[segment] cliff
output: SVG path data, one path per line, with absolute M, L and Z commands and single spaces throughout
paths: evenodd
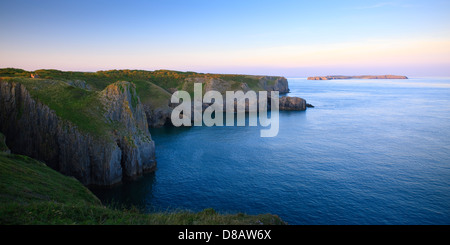
M 122 154 L 122 158 L 121 162 L 124 174 L 123 177 L 130 178 L 141 175 L 144 172 L 152 171 L 155 167 L 155 146 L 148 129 L 147 118 L 144 109 L 136 92 L 135 85 L 128 82 L 117 82 L 110 85 L 101 92 L 101 99 L 106 108 L 105 117 L 110 121 L 116 124 L 119 122 L 119 126 L 114 129 L 115 140 L 117 144 L 125 154 Z
M 148 126 L 142 104 L 136 94 L 135 88 L 131 83 L 121 82 L 112 84 L 100 92 L 89 91 L 55 80 L 13 78 L 0 80 L 0 130 L 6 137 L 6 143 L 13 153 L 26 155 L 45 162 L 49 166 L 62 173 L 76 178 L 86 185 L 94 185 L 109 186 L 120 182 L 124 179 L 136 177 L 146 171 L 150 171 L 155 168 L 154 145 L 146 126 Z
M 172 110 L 170 103 L 170 99 L 173 92 L 179 90 L 183 90 L 193 94 L 194 83 L 198 82 L 204 85 L 204 92 L 211 90 L 221 91 L 220 92 L 241 90 L 246 91 L 250 90 L 259 91 L 279 91 L 281 94 L 290 92 L 289 91 L 287 78 L 276 76 L 256 76 L 252 75 L 218 74 L 187 72 L 183 72 L 167 70 L 146 71 L 144 70 L 116 70 L 92 72 L 68 72 L 56 70 L 37 70 L 32 72 L 13 68 L 0 69 L 0 77 L 12 77 L 29 78 L 31 74 L 36 74 L 40 77 L 35 80 L 40 80 L 44 79 L 61 81 L 69 85 L 86 90 L 101 92 L 113 81 L 132 81 L 136 86 L 136 91 L 143 105 L 147 118 L 147 122 L 150 127 L 160 127 L 167 124 L 171 125 L 170 118 Z
M 204 92 L 210 91 L 212 90 L 217 91 L 223 94 L 227 91 L 231 91 L 242 90 L 246 92 L 250 90 L 259 91 L 278 91 L 281 93 L 289 93 L 288 83 L 287 79 L 283 77 L 267 76 L 258 76 L 240 75 L 243 77 L 236 76 L 238 77 L 226 77 L 228 76 L 220 77 L 200 77 L 188 78 L 183 85 L 183 90 L 189 91 L 190 87 L 195 83 L 202 83 L 204 88 Z
M 391 75 L 373 75 L 353 76 L 342 76 L 339 75 L 335 76 L 324 76 L 308 77 L 307 80 L 325 80 L 344 79 L 409 79 L 405 76 Z
M 180 89 L 193 94 L 194 83 L 201 83 L 203 87 L 203 93 L 210 91 L 217 91 L 225 95 L 225 91 L 233 91 L 242 90 L 246 92 L 250 90 L 259 91 L 279 91 L 281 94 L 289 92 L 288 83 L 287 79 L 283 77 L 269 76 L 232 75 L 226 75 L 208 74 L 204 76 L 200 75 L 194 76 L 190 76 L 181 81 L 177 88 L 168 88 L 170 94 Z M 159 127 L 165 125 L 171 125 L 171 116 L 172 110 L 175 105 L 169 103 L 171 97 L 168 97 L 166 103 L 158 107 L 152 106 L 151 102 L 145 105 L 149 126 L 153 127 Z M 204 104 L 203 109 L 205 109 L 209 104 Z

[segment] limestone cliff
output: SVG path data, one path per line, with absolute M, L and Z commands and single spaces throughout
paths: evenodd
M 248 75 L 246 76 L 242 75 L 235 79 L 226 77 L 197 77 L 187 78 L 182 86 L 182 90 L 188 91 L 192 87 L 194 83 L 202 83 L 204 88 L 204 92 L 210 91 L 212 90 L 217 91 L 223 94 L 227 91 L 231 91 L 242 90 L 245 92 L 250 90 L 259 91 L 278 91 L 281 93 L 289 93 L 288 83 L 287 79 L 283 77 L 271 76 L 252 76 Z
M 122 157 L 122 166 L 124 173 L 124 177 L 129 178 L 140 175 L 144 172 L 153 170 L 155 166 L 155 146 L 148 129 L 148 125 L 146 115 L 144 109 L 136 92 L 135 85 L 128 82 L 117 82 L 110 85 L 101 92 L 102 100 L 106 108 L 105 117 L 112 122 L 120 122 L 122 126 L 115 129 L 114 132 L 118 146 L 126 153 Z
M 111 84 L 104 91 L 94 93 L 93 96 L 98 96 L 100 103 L 97 111 L 94 107 L 92 113 L 100 113 L 99 117 L 104 119 L 105 131 L 98 134 L 87 132 L 79 125 L 56 114 L 54 110 L 34 96 L 28 92 L 40 89 L 32 83 L 26 85 L 14 81 L 0 80 L 0 130 L 6 137 L 6 142 L 13 153 L 26 155 L 45 162 L 49 166 L 66 175 L 73 176 L 86 185 L 94 185 L 109 186 L 120 182 L 124 179 L 134 177 L 155 168 L 154 144 L 147 129 L 147 124 L 142 106 L 132 84 L 124 82 Z M 67 91 L 83 92 L 66 84 L 62 85 L 55 81 L 50 81 L 52 87 L 61 86 Z M 35 81 L 43 83 L 48 81 Z M 44 91 L 50 93 L 53 91 Z
M 283 77 L 273 77 L 265 76 L 261 78 L 260 79 L 260 83 L 263 83 L 263 87 L 264 87 L 266 91 L 278 91 L 281 93 L 287 93 L 289 92 L 288 83 L 287 79 Z
M 275 76 L 261 76 L 239 75 L 235 77 L 231 75 L 231 77 L 227 76 L 222 77 L 208 76 L 199 76 L 186 78 L 179 89 L 192 92 L 193 90 L 194 83 L 202 83 L 203 88 L 203 92 L 212 91 L 217 91 L 225 95 L 225 91 L 234 91 L 241 90 L 245 92 L 252 90 L 257 91 L 268 91 L 270 96 L 270 91 L 278 91 L 282 94 L 289 92 L 288 82 L 286 78 Z M 160 107 L 154 107 L 151 105 L 144 105 L 147 116 L 148 122 L 151 127 L 160 127 L 166 125 L 171 125 L 171 116 L 172 110 L 177 104 L 171 104 L 168 100 L 167 105 Z M 177 88 L 171 88 L 169 92 L 176 92 Z M 203 110 L 210 105 L 203 103 Z M 225 101 L 224 103 L 224 111 L 225 109 Z
M 156 128 L 161 127 L 165 125 L 171 125 L 171 115 L 173 108 L 169 107 L 169 104 L 165 106 L 157 107 L 151 106 L 153 105 L 148 105 L 144 104 L 145 111 L 147 116 L 147 121 L 150 127 Z

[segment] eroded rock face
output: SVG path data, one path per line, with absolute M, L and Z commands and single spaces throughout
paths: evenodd
M 94 136 L 79 130 L 77 126 L 70 122 L 60 118 L 46 105 L 32 98 L 24 85 L 17 83 L 0 81 L 0 131 L 5 134 L 7 143 L 13 153 L 26 155 L 42 161 L 54 169 L 66 175 L 73 176 L 86 185 L 92 185 L 109 186 L 120 182 L 125 178 L 135 177 L 146 171 L 154 169 L 156 165 L 154 154 L 154 144 L 147 129 L 147 124 L 145 114 L 138 98 L 133 103 L 135 91 L 130 83 L 113 84 L 100 93 L 105 109 L 105 123 L 116 123 L 121 126 L 116 130 L 102 137 Z M 123 87 L 122 91 L 119 86 Z
M 204 92 L 211 91 L 217 91 L 224 95 L 226 91 L 233 91 L 240 90 L 247 92 L 251 90 L 250 86 L 244 82 L 240 84 L 238 88 L 233 89 L 231 81 L 225 80 L 221 78 L 207 77 L 195 77 L 191 78 L 187 78 L 183 86 L 182 90 L 188 90 L 189 86 L 193 86 L 194 83 L 202 83 L 203 85 Z M 151 105 L 144 105 L 148 123 L 150 127 L 160 127 L 166 125 L 172 125 L 171 120 L 171 115 L 173 108 L 177 106 L 177 104 L 168 103 L 168 106 L 155 108 Z M 257 79 L 260 90 L 267 91 L 270 96 L 270 91 L 279 91 L 281 94 L 289 92 L 288 82 L 286 78 L 275 76 L 251 76 Z M 203 112 L 210 104 L 203 103 Z M 174 92 L 178 90 L 174 88 L 170 92 Z M 246 111 L 248 111 L 248 103 L 246 103 Z M 226 109 L 224 100 L 224 110 Z M 192 106 L 192 112 L 193 110 L 193 104 Z
M 198 83 L 202 83 L 205 91 L 209 91 L 213 90 L 221 93 L 225 93 L 226 91 L 230 91 L 243 90 L 245 93 L 251 89 L 248 84 L 244 82 L 240 84 L 238 89 L 232 87 L 232 81 L 226 80 L 220 78 L 204 77 L 187 78 L 184 85 L 183 90 L 187 90 L 188 84 Z M 283 77 L 273 76 L 250 76 L 254 77 L 259 85 L 260 90 L 267 91 L 278 91 L 281 93 L 289 93 L 288 83 L 287 79 Z
M 71 81 L 67 81 L 68 84 L 75 87 L 81 88 L 87 90 L 91 90 L 91 89 L 90 85 L 85 82 L 86 81 L 78 80 L 75 80 Z
M 113 122 L 120 122 L 123 128 L 117 128 L 114 133 L 118 145 L 124 153 L 121 161 L 124 177 L 131 178 L 138 176 L 145 172 L 153 170 L 155 166 L 155 146 L 148 129 L 147 118 L 144 109 L 136 92 L 134 84 L 127 82 L 117 82 L 110 85 L 101 92 L 102 100 L 106 108 L 105 117 Z
M 155 128 L 161 127 L 165 125 L 171 125 L 171 115 L 173 108 L 172 108 L 167 105 L 168 106 L 154 108 L 152 105 L 144 105 L 144 109 L 147 116 L 147 121 L 149 126 Z
M 288 83 L 287 79 L 283 77 L 274 77 L 267 76 L 260 78 L 260 83 L 261 83 L 265 84 L 262 86 L 264 87 L 266 91 L 278 91 L 281 93 L 287 93 L 289 92 Z

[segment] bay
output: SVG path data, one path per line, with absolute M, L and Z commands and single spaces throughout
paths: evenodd
M 103 202 L 126 207 L 135 206 L 147 212 L 185 210 L 200 211 L 208 207 L 223 213 L 276 214 L 290 224 L 450 224 L 450 78 L 414 78 L 406 80 L 347 80 L 311 81 L 304 78 L 289 78 L 290 92 L 288 96 L 301 96 L 316 107 L 300 112 L 280 112 L 280 133 L 274 138 L 260 138 L 260 127 L 202 127 L 180 128 L 168 127 L 150 130 L 156 145 L 157 171 L 132 182 L 109 189 L 92 190 Z

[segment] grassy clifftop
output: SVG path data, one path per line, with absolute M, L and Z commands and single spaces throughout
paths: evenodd
M 278 91 L 285 94 L 289 91 L 287 78 L 276 76 L 248 75 L 226 74 L 217 74 L 190 72 L 184 72 L 165 70 L 148 71 L 142 70 L 115 70 L 91 72 L 78 72 L 44 69 L 33 71 L 29 71 L 13 68 L 2 68 L 0 71 L 0 79 L 6 80 L 11 79 L 17 79 L 43 81 L 50 83 L 54 82 L 60 84 L 65 84 L 71 87 L 78 88 L 71 91 L 80 94 L 91 94 L 102 91 L 109 85 L 118 81 L 126 81 L 134 84 L 139 98 L 144 107 L 150 127 L 159 127 L 168 123 L 172 109 L 170 105 L 171 96 L 175 91 L 180 90 L 186 91 L 193 97 L 194 83 L 203 83 L 203 93 L 213 90 L 218 91 L 223 94 L 227 91 L 233 91 L 242 90 L 245 92 L 250 90 L 259 91 Z M 65 93 L 67 89 L 61 93 L 52 93 L 51 88 L 48 93 L 51 93 L 54 98 L 59 96 L 64 99 Z M 95 104 L 95 101 L 85 98 L 83 103 L 90 103 Z M 94 132 L 101 132 L 101 130 L 91 130 Z M 72 114 L 68 109 L 66 114 Z M 33 80 L 29 77 L 35 77 Z
M 25 156 L 0 153 L 0 224 L 124 224 L 179 224 L 183 225 L 196 224 L 285 224 L 279 217 L 267 214 L 254 216 L 242 214 L 228 215 L 217 214 L 213 209 L 208 209 L 198 213 L 186 212 L 145 214 L 133 209 L 120 209 L 105 207 L 90 191 L 74 178 L 64 176 L 48 167 L 43 163 Z
M 167 70 L 145 71 L 147 70 L 114 70 L 91 72 L 78 72 L 44 69 L 33 71 L 26 71 L 21 69 L 9 68 L 0 69 L 0 77 L 30 77 L 31 74 L 38 74 L 40 78 L 62 80 L 81 80 L 85 81 L 93 87 L 94 89 L 101 90 L 111 83 L 111 81 L 123 80 L 135 83 L 144 82 L 149 82 L 162 88 L 165 90 L 169 91 L 174 88 L 182 89 L 183 83 L 189 78 L 211 78 L 222 79 L 234 84 L 235 83 L 246 83 L 251 87 L 257 88 L 259 79 L 264 76 L 228 74 L 214 74 L 208 73 L 186 72 Z
M 49 107 L 61 118 L 69 121 L 75 124 L 83 131 L 97 135 L 104 135 L 107 131 L 111 131 L 112 129 L 109 124 L 105 123 L 103 115 L 104 114 L 104 110 L 101 105 L 97 91 L 91 91 L 71 86 L 64 82 L 57 80 L 39 79 L 35 79 L 19 77 L 5 77 L 0 79 L 0 81 L 6 82 L 17 83 L 24 85 L 33 98 L 36 99 Z
M 235 90 L 240 89 L 243 84 L 256 91 L 266 90 L 261 82 L 261 78 L 266 77 L 266 85 L 274 85 L 276 81 L 279 77 L 271 77 L 247 75 L 223 74 L 217 74 L 190 72 L 183 72 L 167 70 L 146 71 L 144 70 L 115 70 L 91 72 L 80 72 L 64 71 L 45 69 L 33 71 L 26 71 L 21 69 L 9 68 L 0 69 L 0 77 L 16 77 L 29 78 L 31 74 L 38 74 L 40 78 L 49 80 L 72 81 L 85 81 L 93 91 L 101 91 L 110 84 L 116 81 L 129 81 L 136 85 L 137 91 L 142 103 L 151 105 L 154 107 L 160 107 L 168 104 L 171 94 L 176 90 L 185 90 L 192 94 L 193 92 L 193 84 L 195 80 L 219 79 L 226 82 L 230 89 Z

